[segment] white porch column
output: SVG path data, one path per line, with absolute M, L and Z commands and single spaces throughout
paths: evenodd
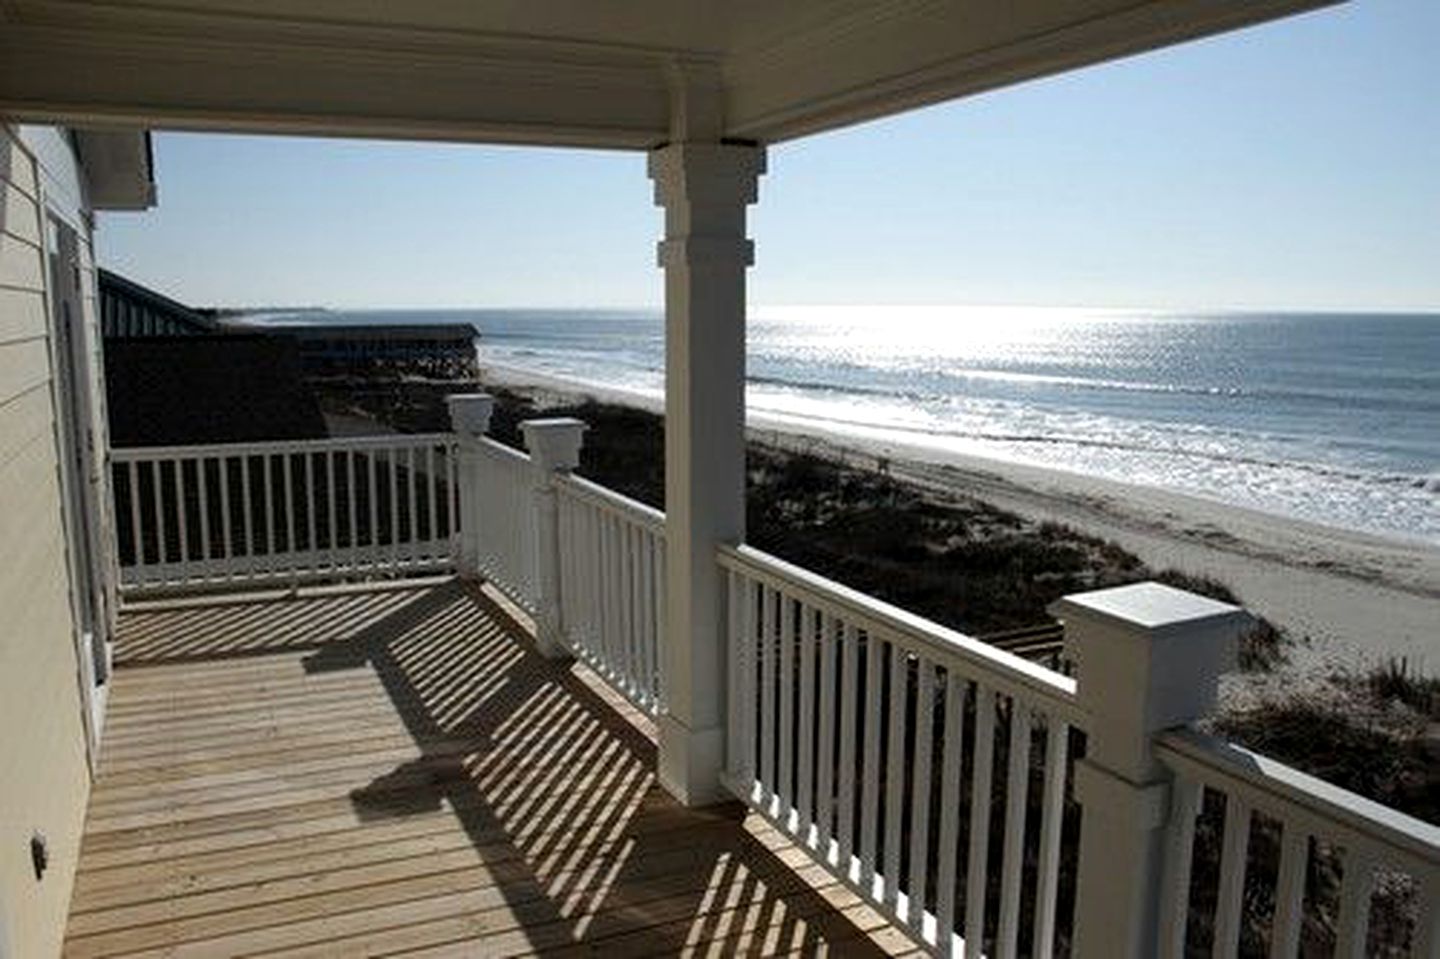
M 1078 697 L 1091 718 L 1085 758 L 1076 763 L 1075 792 L 1083 811 L 1077 881 L 1074 951 L 1076 959 L 1144 959 L 1158 954 L 1159 911 L 1165 827 L 1171 815 L 1170 773 L 1153 756 L 1155 734 L 1206 717 L 1214 707 L 1219 675 L 1233 663 L 1237 637 L 1250 618 L 1244 610 L 1155 583 L 1144 583 L 1068 596 L 1051 605 L 1049 612 L 1064 622 L 1066 654 L 1078 665 Z
M 723 590 L 715 554 L 718 543 L 739 543 L 744 537 L 745 270 L 753 260 L 752 244 L 745 238 L 745 210 L 756 199 L 758 178 L 765 168 L 763 148 L 714 142 L 678 142 L 651 152 L 649 167 L 657 202 L 665 207 L 665 238 L 659 249 L 659 263 L 665 269 L 666 343 L 666 467 L 667 607 L 660 656 L 667 712 L 659 721 L 659 781 L 681 802 L 696 805 L 722 800 L 720 781 L 724 760 L 726 658 Z
M 456 497 L 459 508 L 459 535 L 455 539 L 455 561 L 457 569 L 462 575 L 476 575 L 478 559 L 476 493 L 477 445 L 488 430 L 494 407 L 494 397 L 484 393 L 449 394 L 446 399 L 453 431 L 456 435 L 458 464 L 454 474 L 459 488 Z
M 558 506 L 555 485 L 555 476 L 568 474 L 579 465 L 579 456 L 587 424 L 575 418 L 542 418 L 523 421 L 520 426 L 535 471 L 533 492 L 536 539 L 534 581 L 536 588 L 536 646 L 542 655 L 550 659 L 570 658 L 571 653 L 565 639 L 560 590 L 561 586 Z

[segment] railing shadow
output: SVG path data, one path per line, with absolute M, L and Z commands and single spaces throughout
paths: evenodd
M 496 883 L 503 905 L 482 911 L 487 946 L 502 951 L 597 951 L 678 953 L 692 948 L 723 956 L 816 951 L 829 942 L 844 942 L 846 955 L 880 952 L 836 906 L 855 901 L 847 894 L 821 895 L 760 835 L 746 828 L 740 804 L 688 811 L 672 801 L 655 785 L 655 745 L 573 669 L 544 659 L 509 614 L 482 590 L 459 582 L 415 594 L 349 637 L 320 644 L 303 662 L 308 673 L 372 667 L 421 754 L 350 793 L 362 821 L 401 817 L 450 808 Z M 442 945 L 455 927 L 436 922 L 433 933 Z M 423 924 L 408 931 L 424 938 Z
M 390 619 L 408 609 L 407 617 L 424 616 L 423 610 L 412 608 L 417 601 L 415 590 L 389 590 L 326 596 L 319 600 L 220 602 L 152 611 L 129 611 L 121 617 L 116 637 L 115 663 L 120 667 L 205 662 L 319 649 L 333 643 L 349 643 L 374 629 L 389 633 L 401 627 L 401 621 Z

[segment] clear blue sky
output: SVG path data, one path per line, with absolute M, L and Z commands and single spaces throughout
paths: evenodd
M 774 147 L 749 229 L 758 246 L 750 297 L 752 304 L 905 303 L 1001 303 L 1098 306 L 1440 309 L 1440 0 L 1356 0 L 1343 6 Z M 661 278 L 653 258 L 660 227 L 642 154 L 160 133 L 155 142 L 161 205 L 148 213 L 101 215 L 100 262 L 194 304 L 310 304 L 342 307 L 643 306 L 660 302 Z

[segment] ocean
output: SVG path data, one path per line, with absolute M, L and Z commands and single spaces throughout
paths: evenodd
M 753 418 L 1009 460 L 1170 489 L 1319 523 L 1440 544 L 1440 314 L 1192 313 L 1041 308 L 1037 307 L 753 307 L 748 329 L 748 408 Z M 481 362 L 654 398 L 663 388 L 663 326 L 659 311 L 543 310 L 337 312 L 270 318 L 271 322 L 471 322 L 481 335 Z

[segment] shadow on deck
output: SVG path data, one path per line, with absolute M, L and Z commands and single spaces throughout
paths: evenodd
M 415 589 L 131 613 L 123 619 L 102 772 L 92 795 L 66 944 L 67 956 L 167 953 L 173 955 L 460 955 L 883 954 L 911 949 L 909 942 L 739 804 L 686 811 L 654 784 L 654 744 L 648 723 L 584 668 L 546 662 L 502 604 L 475 586 L 448 583 Z

